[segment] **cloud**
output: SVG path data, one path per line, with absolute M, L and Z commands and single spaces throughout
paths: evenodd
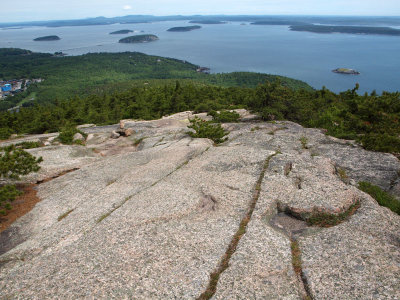
M 132 6 L 130 5 L 124 5 L 123 8 L 125 10 L 131 10 L 132 8 Z

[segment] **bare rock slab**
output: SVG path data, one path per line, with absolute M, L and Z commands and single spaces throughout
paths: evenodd
M 399 217 L 387 209 L 379 206 L 366 194 L 361 207 L 350 220 L 335 227 L 326 229 L 314 235 L 300 237 L 299 242 L 302 253 L 303 271 L 311 293 L 317 299 L 400 299 L 399 285 L 400 271 L 400 241 L 398 233 L 400 232 L 400 222 Z
M 218 267 L 245 219 L 247 224 L 230 256 L 228 266 L 220 274 L 213 299 L 302 299 L 307 295 L 314 299 L 399 299 L 400 273 L 400 218 L 348 182 L 366 180 L 396 193 L 400 163 L 393 155 L 364 151 L 352 142 L 330 138 L 317 129 L 308 129 L 290 122 L 223 124 L 230 133 L 228 141 L 216 147 L 208 139 L 193 139 L 186 135 L 188 119 L 195 115 L 191 112 L 184 112 L 154 121 L 123 120 L 124 130 L 132 130 L 132 136 L 110 139 L 111 132 L 121 129 L 121 125 L 82 128 L 89 137 L 86 146 L 53 146 L 28 150 L 33 154 L 44 158 L 41 172 L 33 180 L 73 168 L 78 170 L 38 185 L 38 195 L 42 200 L 35 208 L 12 225 L 6 239 L 0 239 L 4 254 L 0 255 L 0 298 L 11 299 L 196 299 L 207 290 L 211 275 Z M 359 203 L 359 209 L 331 228 L 311 226 L 305 222 L 315 211 L 337 215 L 349 209 L 355 203 Z M 295 255 L 291 248 L 296 239 L 301 261 L 301 279 L 294 261 Z M 343 180 L 338 171 L 339 167 L 345 169 L 350 180 Z M 250 116 L 246 111 L 238 111 L 243 117 Z

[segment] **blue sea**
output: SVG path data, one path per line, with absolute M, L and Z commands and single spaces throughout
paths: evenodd
M 61 51 L 70 55 L 77 55 L 93 52 L 114 52 L 133 51 L 185 60 L 198 65 L 211 68 L 212 73 L 247 71 L 282 75 L 305 81 L 315 88 L 326 87 L 336 92 L 353 88 L 356 83 L 360 83 L 360 92 L 400 91 L 400 37 L 394 36 L 337 34 L 322 34 L 290 31 L 288 26 L 257 26 L 246 23 L 233 22 L 221 25 L 201 25 L 202 29 L 189 32 L 166 32 L 169 27 L 189 25 L 187 21 L 171 21 L 150 23 L 48 28 L 44 27 L 28 27 L 13 29 L 0 29 L 0 48 L 7 47 L 22 48 L 40 52 L 52 52 Z M 134 34 L 155 34 L 160 37 L 159 41 L 142 44 L 120 44 L 117 40 L 130 35 L 112 35 L 108 33 L 122 29 L 135 30 Z M 339 67 L 357 69 L 361 76 L 336 74 L 330 71 Z M 61 41 L 33 42 L 34 38 L 47 35 L 57 35 L 61 37 Z

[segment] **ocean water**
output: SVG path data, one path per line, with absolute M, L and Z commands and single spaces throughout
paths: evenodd
M 322 34 L 290 31 L 287 26 L 258 26 L 234 22 L 221 25 L 201 25 L 202 29 L 189 32 L 166 32 L 169 27 L 189 25 L 187 21 L 172 21 L 137 24 L 121 24 L 90 26 L 50 28 L 44 27 L 29 27 L 18 29 L 0 29 L 0 48 L 7 47 L 22 48 L 40 52 L 52 52 L 61 51 L 70 55 L 77 55 L 92 52 L 113 52 L 136 51 L 148 54 L 182 59 L 201 66 L 209 67 L 214 73 L 238 71 L 249 71 L 282 75 L 302 80 L 316 88 L 326 87 L 336 92 L 353 88 L 356 83 L 360 83 L 360 92 L 375 90 L 379 93 L 383 91 L 400 91 L 400 37 L 395 36 L 333 34 Z M 117 40 L 128 35 L 112 35 L 108 33 L 121 29 L 131 29 L 137 34 L 146 33 L 159 35 L 160 41 L 141 44 L 120 44 Z M 362 74 L 358 76 L 337 74 L 330 71 L 339 67 L 357 69 Z M 61 41 L 33 42 L 34 38 L 46 35 L 57 35 L 61 37 Z

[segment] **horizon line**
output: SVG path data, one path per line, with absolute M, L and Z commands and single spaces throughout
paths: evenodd
M 0 24 L 15 24 L 30 23 L 43 22 L 66 21 L 87 20 L 99 18 L 109 19 L 127 17 L 139 17 L 159 17 L 157 18 L 166 17 L 229 17 L 237 16 L 250 17 L 308 17 L 340 17 L 349 18 L 353 17 L 360 18 L 400 18 L 400 15 L 354 15 L 346 14 L 342 15 L 334 14 L 186 14 L 159 15 L 139 14 L 130 14 L 126 15 L 122 15 L 109 17 L 101 16 L 80 18 L 62 19 L 50 19 L 36 20 L 18 21 L 14 21 L 0 22 Z

